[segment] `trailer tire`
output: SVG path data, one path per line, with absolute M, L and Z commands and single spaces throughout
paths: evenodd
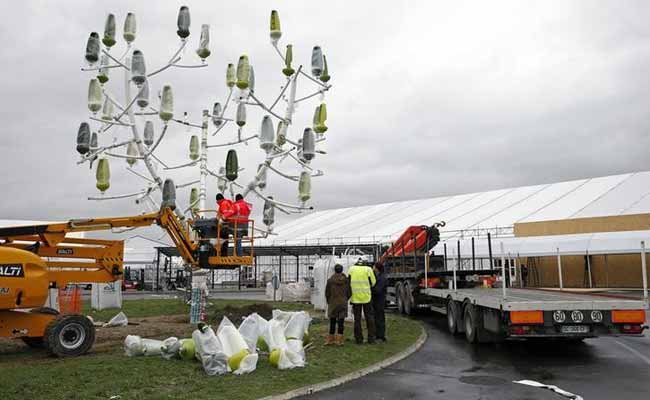
M 457 303 L 453 299 L 449 299 L 447 303 L 447 322 L 449 331 L 453 336 L 459 333 L 458 321 L 460 320 L 459 315 L 459 308 Z
M 404 312 L 403 296 L 402 295 L 403 290 L 402 286 L 402 282 L 398 282 L 395 287 L 395 293 L 398 312 L 399 313 L 403 314 Z
M 475 306 L 471 304 L 466 304 L 464 312 L 464 320 L 465 334 L 466 338 L 469 343 L 473 344 L 478 342 L 479 334 L 479 330 L 481 326 L 480 319 L 480 315 L 479 310 Z
M 412 315 L 414 310 L 414 303 L 413 299 L 411 286 L 409 282 L 406 282 L 402 287 L 403 304 L 404 310 L 405 315 Z

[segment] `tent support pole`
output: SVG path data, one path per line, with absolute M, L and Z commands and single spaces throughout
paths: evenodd
M 591 267 L 590 256 L 588 250 L 586 251 L 587 267 L 587 268 L 589 284 L 589 288 L 593 288 L 592 274 Z
M 505 300 L 507 296 L 506 289 L 506 284 L 505 263 L 505 254 L 503 242 L 500 242 L 501 260 L 501 265 L 502 287 L 502 295 Z
M 642 273 L 643 291 L 644 301 L 647 306 L 648 302 L 648 290 L 647 275 L 646 258 L 645 241 L 641 241 Z
M 560 290 L 563 290 L 563 279 L 562 272 L 561 257 L 559 249 L 559 247 L 555 249 L 557 249 L 557 262 L 558 268 L 559 286 Z

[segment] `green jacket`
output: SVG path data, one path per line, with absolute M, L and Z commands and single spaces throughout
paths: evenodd
M 352 292 L 351 303 L 356 304 L 365 304 L 371 302 L 371 287 L 375 285 L 376 279 L 373 271 L 370 267 L 361 265 L 354 265 L 349 268 L 348 273 Z

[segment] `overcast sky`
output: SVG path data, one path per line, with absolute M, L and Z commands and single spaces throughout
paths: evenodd
M 138 28 L 135 48 L 143 50 L 150 71 L 164 64 L 178 46 L 176 17 L 180 4 L 189 5 L 192 17 L 191 35 L 183 64 L 199 63 L 195 54 L 201 23 L 211 24 L 211 54 L 206 69 L 171 69 L 151 79 L 152 93 L 168 82 L 174 87 L 176 113 L 189 112 L 190 120 L 199 121 L 201 110 L 226 97 L 225 66 L 246 52 L 255 68 L 258 97 L 269 103 L 284 82 L 281 61 L 268 42 L 268 21 L 271 8 L 279 10 L 283 33 L 280 45 L 294 44 L 294 61 L 309 68 L 311 47 L 319 43 L 328 58 L 333 87 L 325 99 L 328 107 L 327 156 L 319 155 L 313 163 L 327 175 L 313 180 L 313 207 L 321 209 L 427 197 L 557 181 L 650 169 L 649 147 L 650 63 L 650 1 L 407 1 L 183 1 L 1 1 L 2 70 L 0 116 L 3 122 L 0 144 L 3 201 L 0 219 L 56 220 L 92 216 L 126 215 L 143 211 L 131 200 L 91 202 L 86 197 L 98 194 L 89 164 L 79 165 L 74 143 L 79 122 L 88 120 L 86 97 L 90 72 L 81 72 L 86 40 L 91 30 L 101 33 L 108 11 L 118 18 L 118 55 L 125 49 L 120 30 L 127 11 L 136 13 Z M 188 162 L 189 131 L 174 124 L 158 154 L 170 165 Z M 111 160 L 112 185 L 107 194 L 115 195 L 140 189 L 143 181 L 125 170 L 125 160 Z M 256 142 L 238 148 L 245 183 L 264 156 Z M 297 202 L 297 185 L 269 175 L 269 193 L 286 202 Z M 300 106 L 290 134 L 295 140 L 311 120 L 317 98 Z M 108 89 L 120 99 L 123 95 L 122 73 L 112 69 Z M 246 133 L 256 132 L 263 114 L 250 109 Z M 210 165 L 215 169 L 225 161 L 225 150 L 210 150 Z M 161 174 L 183 182 L 197 176 L 197 169 L 171 175 L 161 169 Z M 237 134 L 232 126 L 222 131 L 216 142 L 232 140 Z M 303 79 L 298 96 L 312 93 L 315 87 Z M 279 166 L 288 173 L 300 171 L 287 160 Z M 213 200 L 217 182 L 209 181 L 209 201 Z M 127 138 L 130 132 L 115 128 L 117 139 Z M 99 143 L 111 143 L 114 133 L 105 133 Z M 189 190 L 178 191 L 180 201 L 186 204 Z M 160 132 L 161 124 L 155 115 L 156 133 Z

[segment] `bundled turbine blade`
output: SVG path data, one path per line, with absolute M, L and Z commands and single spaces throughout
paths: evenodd
M 162 201 L 161 208 L 169 208 L 174 211 L 176 207 L 175 199 L 176 201 L 176 188 L 173 180 L 168 178 L 164 180 L 162 195 Z
M 104 30 L 104 35 L 102 41 L 105 46 L 110 49 L 116 42 L 115 38 L 116 30 L 116 23 L 114 14 L 109 13 L 106 20 Z
M 96 113 L 102 108 L 102 91 L 101 86 L 99 82 L 96 78 L 92 78 L 89 83 L 88 94 L 88 107 L 91 112 Z
M 211 52 L 209 49 L 210 35 L 209 30 L 210 26 L 207 24 L 203 24 L 201 28 L 201 34 L 199 43 L 199 47 L 196 52 L 199 57 L 203 60 L 210 56 Z
M 279 16 L 277 11 L 272 9 L 270 19 L 270 35 L 271 39 L 275 42 L 280 39 L 282 35 Z
M 199 157 L 199 143 L 198 136 L 192 134 L 189 147 L 190 152 L 189 154 L 189 158 L 194 161 L 198 159 Z
M 259 164 L 257 169 L 258 173 L 257 178 L 257 186 L 262 190 L 266 188 L 267 184 L 267 174 L 268 168 L 266 168 L 265 164 Z M 260 171 L 263 167 L 263 170 L 260 174 Z
M 88 122 L 82 122 L 79 127 L 77 135 L 77 142 L 76 149 L 82 156 L 88 153 L 90 149 L 90 128 Z
M 227 187 L 227 182 L 228 182 L 225 178 L 221 178 L 226 175 L 226 171 L 225 167 L 220 167 L 218 177 L 217 181 L 218 191 L 222 193 L 226 191 Z
M 88 63 L 92 65 L 98 61 L 100 53 L 100 41 L 99 36 L 97 32 L 92 32 L 89 36 L 86 47 L 85 58 Z
M 230 181 L 235 181 L 238 176 L 238 160 L 236 150 L 232 149 L 228 151 L 226 161 L 226 178 Z
M 273 149 L 275 137 L 273 125 L 271 118 L 267 115 L 265 115 L 262 120 L 259 139 L 260 143 L 260 147 L 268 153 Z
M 249 81 L 250 67 L 249 60 L 247 55 L 241 55 L 239 59 L 236 74 L 237 79 L 236 84 L 238 88 L 243 90 L 249 88 Z
M 136 144 L 133 142 L 129 142 L 127 146 L 126 152 L 128 158 L 126 159 L 127 163 L 131 166 L 135 165 L 137 161 L 138 152 Z
M 98 136 L 96 132 L 92 132 L 90 138 L 90 150 L 96 150 L 99 148 L 98 141 Z
M 123 37 L 128 44 L 130 44 L 135 40 L 136 36 L 136 23 L 135 14 L 129 12 L 126 17 L 124 25 Z
M 289 44 L 286 46 L 285 57 L 285 67 L 282 71 L 285 76 L 289 77 L 295 73 L 295 71 L 292 67 L 293 54 L 292 50 L 292 46 L 293 45 Z
M 320 46 L 314 46 L 312 52 L 311 62 L 312 68 L 312 74 L 317 77 L 320 76 L 323 70 L 323 55 Z
M 110 69 L 106 67 L 109 65 L 109 60 L 108 56 L 104 54 L 105 55 L 101 55 L 100 60 L 100 67 L 98 71 L 97 79 L 102 85 L 106 83 L 109 79 L 109 73 Z
M 268 200 L 265 200 L 263 211 L 263 222 L 267 227 L 271 227 L 274 223 L 274 207 L 272 203 Z M 273 200 L 273 196 L 268 196 L 268 199 Z
M 101 119 L 107 121 L 112 121 L 113 117 L 113 104 L 107 97 L 104 99 L 104 103 L 102 109 L 102 115 Z
M 220 103 L 219 102 L 215 102 L 213 107 L 212 118 L 213 123 L 216 127 L 220 127 L 221 126 L 223 122 L 221 118 L 222 108 Z
M 319 78 L 322 82 L 327 83 L 331 78 L 331 76 L 329 74 L 328 65 L 326 55 L 323 55 L 323 61 L 324 65 L 323 70 Z
M 279 121 L 277 129 L 276 144 L 281 147 L 282 146 L 286 143 L 287 126 L 285 122 L 283 121 Z
M 145 80 L 137 96 L 137 105 L 142 108 L 146 108 L 149 104 L 149 85 L 148 80 Z
M 302 156 L 306 161 L 310 161 L 316 156 L 315 149 L 315 140 L 314 133 L 311 128 L 305 128 L 303 133 L 302 144 Z
M 253 66 L 251 65 L 249 69 L 249 89 L 250 93 L 254 93 L 255 87 L 255 79 Z
M 161 119 L 166 122 L 173 118 L 173 94 L 172 89 L 170 85 L 165 85 L 162 90 L 161 103 L 159 113 Z
M 313 127 L 315 132 L 321 134 L 325 132 L 328 128 L 325 124 L 327 117 L 326 103 L 323 103 L 316 107 L 314 114 L 313 121 Z
M 96 186 L 102 193 L 106 191 L 110 186 L 110 173 L 109 160 L 105 158 L 100 158 L 97 165 L 96 174 Z
M 227 66 L 226 77 L 226 83 L 229 88 L 232 88 L 236 83 L 236 74 L 234 65 L 230 62 Z
M 241 127 L 243 127 L 246 123 L 246 108 L 244 103 L 240 102 L 237 109 L 236 116 L 236 124 Z
M 177 33 L 180 38 L 183 39 L 187 38 L 190 34 L 189 27 L 190 29 L 190 14 L 188 6 L 182 6 L 179 10 L 177 21 L 177 26 L 178 28 Z
M 146 80 L 146 68 L 145 61 L 143 53 L 139 50 L 134 50 L 131 61 L 131 70 L 132 80 L 139 88 Z
M 145 123 L 143 137 L 144 135 L 144 141 L 145 145 L 149 146 L 153 145 L 154 141 L 154 129 L 153 122 L 149 120 L 148 119 Z
M 299 183 L 299 197 L 300 201 L 305 202 L 309 200 L 311 196 L 311 177 L 310 173 L 306 171 L 302 171 L 300 176 Z
M 190 206 L 193 212 L 197 212 L 199 209 L 198 203 L 199 197 L 199 192 L 197 188 L 191 188 L 190 195 Z

